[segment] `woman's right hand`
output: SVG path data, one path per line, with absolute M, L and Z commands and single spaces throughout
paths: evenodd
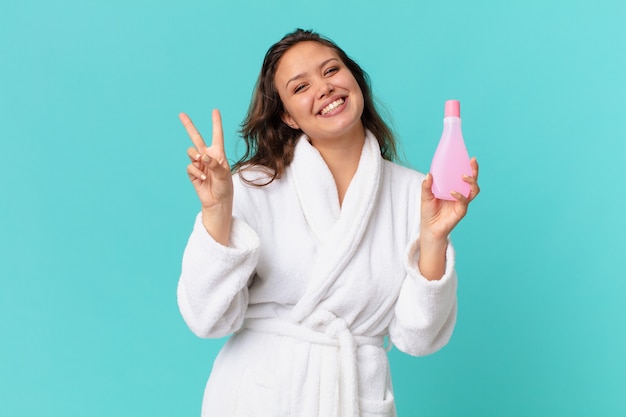
M 207 147 L 202 137 L 193 124 L 190 118 L 183 112 L 179 116 L 181 121 L 195 146 L 189 148 L 187 152 L 191 162 L 187 167 L 187 173 L 196 191 L 202 206 L 202 218 L 204 226 L 214 239 L 225 246 L 229 243 L 230 228 L 232 221 L 233 187 L 231 172 L 224 150 L 224 140 L 220 113 L 216 108 L 212 113 L 212 139 L 211 146 Z

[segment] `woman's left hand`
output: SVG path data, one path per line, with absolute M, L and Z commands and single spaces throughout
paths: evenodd
M 453 192 L 452 195 L 457 201 L 453 201 L 437 199 L 432 192 L 433 178 L 429 173 L 422 184 L 421 211 L 421 237 L 440 241 L 447 240 L 448 236 L 454 228 L 467 213 L 469 203 L 479 194 L 480 190 L 478 183 L 478 165 L 476 158 L 472 158 L 470 162 L 472 170 L 472 176 L 466 176 L 462 179 L 471 186 L 468 198 L 457 192 Z

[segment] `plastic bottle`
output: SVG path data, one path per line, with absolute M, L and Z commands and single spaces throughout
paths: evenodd
M 445 102 L 445 108 L 442 135 L 431 164 L 430 172 L 433 177 L 433 183 L 432 190 L 435 197 L 439 199 L 455 201 L 456 199 L 451 195 L 451 191 L 455 191 L 468 198 L 470 191 L 470 185 L 463 180 L 464 175 L 472 175 L 470 160 L 464 141 L 461 128 L 460 107 L 460 102 L 456 100 L 449 100 Z

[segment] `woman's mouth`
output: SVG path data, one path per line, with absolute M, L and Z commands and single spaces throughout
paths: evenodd
M 332 111 L 345 103 L 345 99 L 343 98 L 339 98 L 326 106 L 318 113 L 322 116 L 323 116 L 331 112 Z

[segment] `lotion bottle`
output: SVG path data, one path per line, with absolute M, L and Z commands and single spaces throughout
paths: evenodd
M 456 201 L 450 192 L 455 191 L 468 198 L 471 189 L 470 185 L 462 180 L 464 175 L 472 176 L 472 170 L 469 156 L 464 141 L 461 127 L 460 108 L 460 102 L 457 100 L 449 100 L 445 102 L 445 108 L 442 135 L 431 164 L 430 172 L 433 177 L 433 182 L 432 191 L 437 199 Z

